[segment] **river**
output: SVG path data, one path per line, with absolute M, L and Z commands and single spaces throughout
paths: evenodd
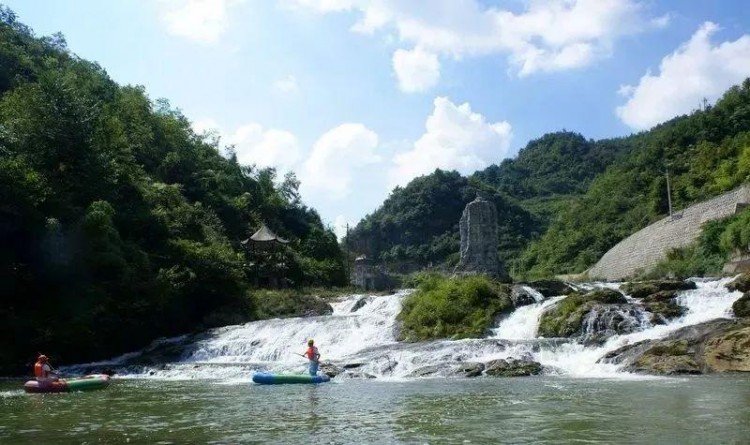
M 750 379 L 743 376 L 720 376 L 639 380 L 581 379 L 551 376 L 510 379 L 415 379 L 404 381 L 348 380 L 322 385 L 258 386 L 245 382 L 137 380 L 116 380 L 107 391 L 27 397 L 10 382 L 0 385 L 0 443 L 14 444 L 83 443 L 221 443 L 276 444 L 301 443 L 332 444 L 384 443 L 433 444 L 460 443 L 541 443 L 746 444 L 750 435 Z
M 499 321 L 487 338 L 407 344 L 396 342 L 397 316 L 407 291 L 381 297 L 356 295 L 334 304 L 332 316 L 262 321 L 216 329 L 199 336 L 162 339 L 148 349 L 98 363 L 66 368 L 71 375 L 100 367 L 114 367 L 120 375 L 106 391 L 51 395 L 26 395 L 19 389 L 21 381 L 0 382 L 0 443 L 509 443 L 748 443 L 750 432 L 750 376 L 745 374 L 662 378 L 624 373 L 617 365 L 599 362 L 600 357 L 626 344 L 665 336 L 677 329 L 718 318 L 731 318 L 731 304 L 742 294 L 725 290 L 726 280 L 697 282 L 698 289 L 681 292 L 676 301 L 687 309 L 684 315 L 665 324 L 652 325 L 638 302 L 626 296 L 635 308 L 619 315 L 634 328 L 628 333 L 611 335 L 602 343 L 590 344 L 573 339 L 543 339 L 536 333 L 541 312 L 565 298 L 533 295 L 535 303 L 520 308 Z M 303 372 L 305 363 L 299 356 L 308 337 L 315 337 L 325 361 L 348 369 L 328 384 L 313 386 L 256 386 L 249 381 L 254 371 Z M 545 367 L 545 375 L 525 378 L 455 377 L 456 364 L 487 361 L 505 358 L 533 359 Z M 595 315 L 585 321 L 582 336 L 602 327 Z M 619 289 L 618 284 L 592 284 L 584 286 Z

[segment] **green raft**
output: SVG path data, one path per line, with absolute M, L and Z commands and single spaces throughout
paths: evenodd
M 80 378 L 68 379 L 64 379 L 52 382 L 39 382 L 36 380 L 31 380 L 25 383 L 24 388 L 27 393 L 58 393 L 65 392 L 86 391 L 102 389 L 106 388 L 110 382 L 110 377 L 107 375 L 100 375 L 91 375 Z
M 279 374 L 258 372 L 254 374 L 252 378 L 253 382 L 260 384 L 311 384 L 324 383 L 330 381 L 330 377 L 324 374 L 322 375 L 317 375 L 313 376 L 305 374 Z

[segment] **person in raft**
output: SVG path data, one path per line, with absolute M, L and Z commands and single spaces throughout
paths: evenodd
M 304 354 L 309 360 L 309 372 L 311 376 L 317 375 L 319 364 L 320 352 L 319 354 L 318 348 L 314 344 L 314 339 L 309 339 L 307 343 L 308 347 Z
M 35 377 L 38 382 L 46 383 L 51 382 L 58 381 L 59 377 L 49 364 L 48 361 L 48 357 L 43 354 L 40 354 L 34 366 L 34 373 Z

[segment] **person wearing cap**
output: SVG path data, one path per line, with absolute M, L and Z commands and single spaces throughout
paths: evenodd
M 58 381 L 59 377 L 48 363 L 48 358 L 45 354 L 40 354 L 34 366 L 34 373 L 35 377 L 38 382 L 51 382 Z
M 319 364 L 320 352 L 319 354 L 318 348 L 314 344 L 314 339 L 309 339 L 307 343 L 308 347 L 304 354 L 309 360 L 309 372 L 311 376 L 317 375 Z

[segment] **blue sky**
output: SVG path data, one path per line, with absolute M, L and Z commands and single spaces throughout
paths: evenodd
M 515 155 L 530 139 L 565 128 L 595 139 L 639 131 L 697 107 L 703 97 L 713 101 L 728 87 L 750 75 L 750 1 L 735 0 L 277 0 L 1 0 L 40 35 L 63 32 L 73 53 L 100 63 L 118 83 L 144 85 L 152 98 L 164 97 L 186 114 L 198 131 L 216 130 L 224 143 L 235 145 L 240 161 L 297 172 L 304 201 L 319 210 L 325 221 L 339 229 L 347 221 L 354 223 L 380 205 L 393 187 L 438 167 L 468 173 Z

